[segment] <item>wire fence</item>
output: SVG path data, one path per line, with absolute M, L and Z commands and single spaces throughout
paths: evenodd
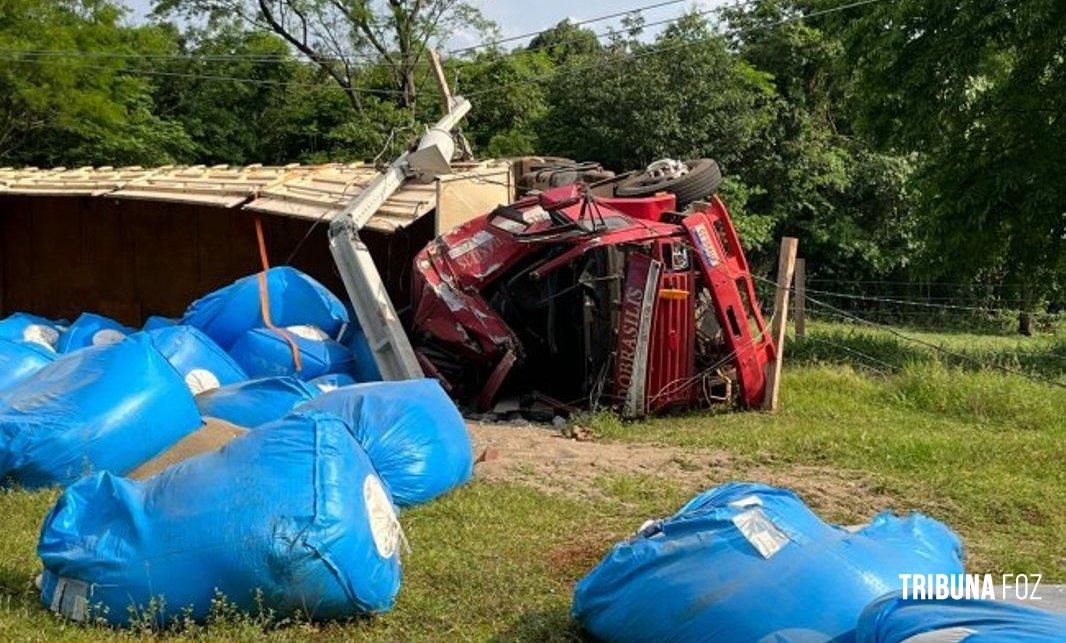
M 805 282 L 805 293 L 844 311 L 878 323 L 900 326 L 917 330 L 944 331 L 966 331 L 990 333 L 1008 333 L 1017 331 L 1022 314 L 1029 316 L 1036 332 L 1051 332 L 1066 322 L 1061 304 L 1043 302 L 1037 306 L 1021 295 L 1022 288 L 1019 284 L 996 283 L 977 284 L 969 283 L 882 281 L 870 280 L 810 279 Z M 836 318 L 816 306 L 806 306 L 806 315 L 811 319 Z M 773 296 L 773 286 L 762 281 L 757 288 L 761 298 Z
M 1037 337 L 1026 338 L 1017 334 L 1018 316 L 1022 309 L 1003 293 L 1017 291 L 1016 285 L 986 284 L 913 283 L 896 281 L 851 281 L 810 279 L 804 285 L 802 312 L 806 328 L 802 336 L 793 331 L 788 352 L 790 360 L 842 364 L 884 375 L 901 371 L 909 364 L 934 360 L 970 370 L 994 370 L 1019 376 L 1059 388 L 1066 388 L 1066 336 L 1061 332 L 1064 322 L 1060 313 L 1037 314 Z M 764 306 L 773 302 L 777 282 L 756 276 L 756 291 Z M 797 287 L 791 289 L 793 324 L 797 310 Z

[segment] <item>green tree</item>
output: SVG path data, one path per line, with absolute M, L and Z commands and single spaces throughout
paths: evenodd
M 458 29 L 492 33 L 496 26 L 484 18 L 473 4 L 460 0 L 155 0 L 155 14 L 162 16 L 176 15 L 201 20 L 205 15 L 212 21 L 228 22 L 236 17 L 256 28 L 273 32 L 314 63 L 340 87 L 352 108 L 357 112 L 361 111 L 371 87 L 365 86 L 367 60 L 375 64 L 391 82 L 379 93 L 392 95 L 403 108 L 415 107 L 418 90 L 418 66 L 425 62 L 426 50 L 431 40 L 443 38 Z
M 1032 307 L 1043 299 L 1061 297 L 1066 284 L 1066 182 L 1066 123 L 1063 99 L 1066 94 L 1066 3 L 1056 0 L 1001 2 L 994 0 L 901 0 L 871 5 L 853 13 L 842 12 L 820 19 L 824 29 L 842 38 L 849 72 L 848 105 L 858 115 L 855 126 L 890 154 L 913 154 L 917 164 L 914 183 L 923 217 L 925 247 L 920 266 L 926 276 L 996 280 L 1023 284 L 1017 293 Z
M 289 48 L 280 38 L 265 32 L 239 30 L 235 25 L 228 25 L 218 30 L 189 29 L 176 38 L 179 44 L 174 58 L 166 59 L 154 69 L 155 98 L 160 114 L 179 123 L 195 144 L 193 155 L 197 162 L 239 164 L 286 161 L 271 149 L 278 123 L 278 114 L 290 93 L 299 93 L 313 83 L 297 79 L 300 64 L 293 57 Z M 336 93 L 336 86 L 325 85 Z M 339 109 L 346 111 L 343 101 Z
M 576 25 L 569 19 L 565 19 L 553 27 L 538 34 L 529 43 L 527 50 L 543 52 L 556 64 L 565 63 L 575 57 L 588 55 L 600 51 L 601 47 L 597 34 L 591 30 L 582 28 Z
M 723 188 L 729 195 L 731 208 L 746 230 L 746 242 L 756 246 L 768 240 L 770 227 L 763 216 L 746 210 L 744 203 L 762 190 L 750 182 L 742 169 L 768 145 L 776 110 L 774 89 L 769 76 L 729 53 L 726 40 L 714 34 L 706 21 L 692 13 L 668 28 L 648 45 L 635 38 L 618 39 L 600 51 L 561 66 L 549 85 L 549 108 L 539 130 L 544 152 L 586 160 L 597 160 L 616 170 L 638 169 L 659 158 L 716 158 L 731 178 Z
M 129 72 L 141 55 L 165 52 L 171 43 L 163 31 L 150 27 L 132 28 L 121 25 L 123 10 L 105 0 L 4 0 L 0 15 L 0 150 L 0 159 L 7 164 L 61 165 L 100 164 L 158 164 L 172 162 L 189 154 L 192 145 L 179 124 L 156 115 L 149 81 Z
M 844 48 L 838 39 L 797 18 L 803 14 L 790 0 L 764 0 L 725 12 L 732 48 L 750 65 L 769 74 L 776 91 L 771 141 L 741 168 L 744 178 L 763 189 L 747 203 L 748 208 L 765 214 L 775 225 L 773 234 L 797 236 L 803 240 L 803 253 L 819 276 L 839 276 L 850 279 L 864 279 L 902 273 L 917 250 L 916 230 L 919 218 L 907 189 L 912 164 L 905 158 L 873 151 L 865 140 L 852 132 L 848 110 L 841 108 L 847 84 L 843 61 Z
M 465 130 L 480 156 L 503 156 L 540 153 L 539 127 L 548 110 L 546 82 L 527 82 L 532 78 L 549 78 L 555 66 L 544 51 L 530 52 L 518 50 L 512 53 L 486 52 L 469 61 L 459 61 L 451 63 L 458 71 L 460 85 L 457 89 L 462 93 L 471 93 L 474 104 Z

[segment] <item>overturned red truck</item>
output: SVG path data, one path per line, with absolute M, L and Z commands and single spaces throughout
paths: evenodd
M 745 407 L 759 406 L 765 391 L 765 368 L 775 350 L 760 311 L 748 266 L 726 207 L 713 192 L 721 178 L 716 163 L 705 159 L 683 163 L 671 161 L 654 164 L 641 174 L 574 183 L 535 192 L 469 222 L 433 240 L 415 257 L 409 325 L 418 360 L 426 373 L 436 377 L 457 397 L 485 411 L 500 396 L 533 391 L 558 403 L 588 408 L 614 407 L 628 417 L 735 400 Z

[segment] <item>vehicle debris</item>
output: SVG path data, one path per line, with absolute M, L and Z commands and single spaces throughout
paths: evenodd
M 712 194 L 722 176 L 711 158 L 680 163 L 669 159 L 653 164 L 646 173 L 615 176 L 589 185 L 568 169 L 575 181 L 523 197 L 434 239 L 414 259 L 410 328 L 416 355 L 425 373 L 439 379 L 453 396 L 484 412 L 501 396 L 536 392 L 571 406 L 615 409 L 628 417 L 737 400 L 743 407 L 757 407 L 764 395 L 764 368 L 774 354 L 740 242 L 723 201 Z

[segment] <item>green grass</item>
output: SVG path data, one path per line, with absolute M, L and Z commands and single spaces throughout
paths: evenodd
M 830 333 L 856 350 L 878 347 L 892 367 L 888 376 L 854 368 L 842 353 L 793 344 L 778 414 L 706 412 L 626 424 L 605 415 L 588 418 L 598 440 L 653 443 L 683 448 L 673 461 L 684 474 L 707 466 L 701 449 L 723 454 L 719 478 L 797 480 L 809 488 L 840 488 L 812 501 L 827 519 L 854 523 L 869 517 L 870 506 L 923 511 L 949 524 L 964 537 L 971 572 L 1042 572 L 1045 582 L 1066 581 L 1066 466 L 1066 390 L 993 371 L 943 365 L 929 353 L 907 353 L 884 334 L 817 325 L 811 334 Z M 614 470 L 594 478 L 595 497 L 552 494 L 519 484 L 475 482 L 432 504 L 405 512 L 401 518 L 414 551 L 405 557 L 403 586 L 395 610 L 373 619 L 327 625 L 277 621 L 263 616 L 234 614 L 223 610 L 206 625 L 189 625 L 174 633 L 120 632 L 68 623 L 41 609 L 31 580 L 40 568 L 34 550 L 39 526 L 57 492 L 0 491 L 0 640 L 78 641 L 164 637 L 169 640 L 573 640 L 581 636 L 568 617 L 572 585 L 618 540 L 632 533 L 646 518 L 670 514 L 696 491 L 691 482 Z M 1034 366 L 1043 357 L 1063 354 L 1061 337 L 1028 338 L 940 335 L 932 338 L 983 359 L 1012 361 L 1049 377 L 1061 377 L 1062 370 Z M 849 480 L 855 479 L 866 502 L 848 504 Z
M 398 602 L 391 612 L 370 620 L 324 625 L 302 623 L 275 623 L 261 617 L 224 613 L 205 626 L 189 626 L 168 635 L 168 640 L 336 640 L 385 641 L 432 640 L 575 640 L 580 635 L 568 617 L 573 583 L 597 562 L 612 543 L 630 534 L 645 518 L 674 508 L 685 499 L 682 495 L 656 495 L 644 500 L 631 498 L 628 489 L 619 488 L 595 504 L 544 494 L 526 486 L 475 482 L 429 505 L 405 512 L 401 518 L 413 551 L 404 557 L 404 580 Z M 135 639 L 145 632 L 121 632 L 67 623 L 41 608 L 31 580 L 40 568 L 34 553 L 37 526 L 55 498 L 55 492 L 16 492 L 0 494 L 0 510 L 6 518 L 0 522 L 0 641 L 84 641 L 123 638 Z
M 819 321 L 808 323 L 807 338 L 798 342 L 791 337 L 788 344 L 789 362 L 803 364 L 831 363 L 852 365 L 875 372 L 895 372 L 907 364 L 941 362 L 968 370 L 988 370 L 1007 369 L 1024 372 L 1034 376 L 1066 383 L 1066 329 L 1060 328 L 1055 333 L 1039 333 L 1029 337 L 1012 334 L 979 334 L 958 331 L 898 330 L 902 334 L 942 349 L 910 341 L 881 328 L 852 324 Z
M 807 366 L 794 368 L 785 375 L 781 409 L 777 414 L 745 413 L 693 414 L 625 424 L 610 416 L 596 416 L 591 422 L 595 434 L 604 439 L 646 442 L 725 451 L 751 458 L 774 471 L 806 466 L 848 471 L 893 498 L 896 509 L 925 511 L 961 532 L 970 554 L 971 570 L 985 572 L 1041 572 L 1049 579 L 1066 580 L 1066 549 L 1062 544 L 1066 518 L 1066 390 L 988 371 L 971 372 L 932 364 L 906 366 L 898 376 L 870 377 L 845 366 Z

